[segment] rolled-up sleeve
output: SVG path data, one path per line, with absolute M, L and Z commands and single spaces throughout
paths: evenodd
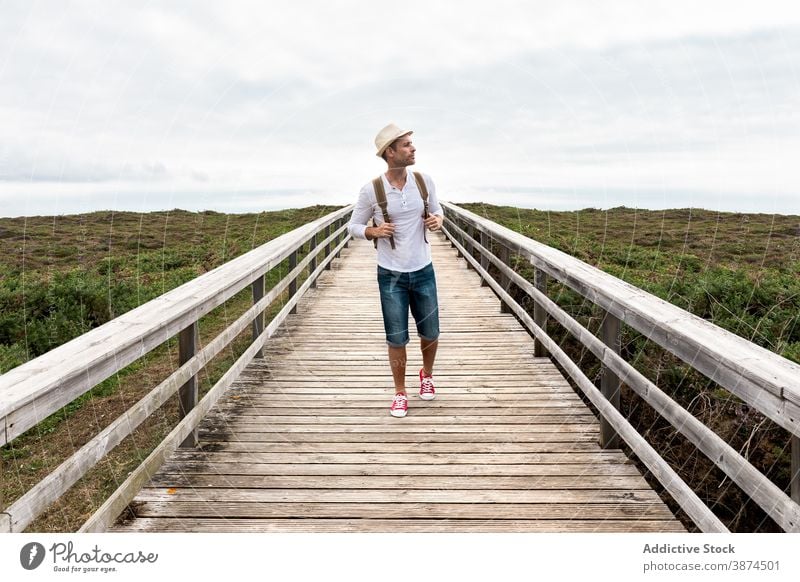
M 373 217 L 374 211 L 374 205 L 371 199 L 371 193 L 368 187 L 366 186 L 360 191 L 358 200 L 352 213 L 351 218 L 348 224 L 348 230 L 353 238 L 366 239 L 365 233 L 369 219 Z

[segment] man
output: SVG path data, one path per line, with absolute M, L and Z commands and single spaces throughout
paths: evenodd
M 390 415 L 403 418 L 407 413 L 408 403 L 405 384 L 406 345 L 409 341 L 408 326 L 408 312 L 410 307 L 420 339 L 423 366 L 419 373 L 421 400 L 432 400 L 435 396 L 435 388 L 432 375 L 439 334 L 438 303 L 435 275 L 431 259 L 431 250 L 425 234 L 426 230 L 436 231 L 442 227 L 443 211 L 438 202 L 433 182 L 428 175 L 422 175 L 428 194 L 428 216 L 414 175 L 405 169 L 415 163 L 415 148 L 410 137 L 413 132 L 389 123 L 375 137 L 376 155 L 387 163 L 387 171 L 379 177 L 384 188 L 389 221 L 385 221 L 372 181 L 362 188 L 348 227 L 350 234 L 355 238 L 377 240 L 377 275 L 389 360 L 395 387 L 395 394 L 390 409 Z M 365 226 L 371 217 L 375 226 Z

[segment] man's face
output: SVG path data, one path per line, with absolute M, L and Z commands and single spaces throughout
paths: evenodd
M 387 149 L 386 160 L 390 167 L 405 167 L 415 164 L 415 153 L 416 149 L 413 145 L 410 134 L 399 138 Z

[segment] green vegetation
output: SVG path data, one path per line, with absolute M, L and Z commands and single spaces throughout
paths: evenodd
M 574 212 L 553 212 L 465 203 L 465 208 L 547 245 L 555 247 L 795 362 L 800 362 L 800 216 L 725 213 L 694 209 L 651 211 L 621 208 L 604 211 L 590 209 Z M 669 353 L 630 328 L 622 326 L 622 356 L 722 437 L 783 489 L 788 487 L 790 468 L 788 433 Z M 777 531 L 777 526 L 721 472 L 624 385 L 621 407 L 629 419 L 672 464 L 677 471 L 734 531 Z M 590 302 L 561 284 L 550 282 L 547 294 L 571 315 L 596 334 L 603 314 Z M 552 320 L 546 330 L 598 385 L 601 370 L 597 359 Z M 530 265 L 516 260 L 515 269 L 530 280 L 534 280 Z M 523 294 L 517 290 L 517 301 L 524 301 Z
M 227 215 L 214 212 L 193 213 L 179 210 L 141 214 L 126 212 L 100 212 L 71 216 L 0 219 L 0 374 L 48 351 L 172 289 L 277 236 L 333 211 L 335 207 L 318 206 L 305 209 L 255 214 Z

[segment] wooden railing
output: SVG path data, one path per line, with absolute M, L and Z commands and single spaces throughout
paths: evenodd
M 627 385 L 722 470 L 785 531 L 800 532 L 800 366 L 566 254 L 456 206 L 445 203 L 445 235 L 499 297 L 505 311 L 512 311 L 534 336 L 536 356 L 548 353 L 557 360 L 601 414 L 601 446 L 616 447 L 620 436 L 702 531 L 728 531 L 723 524 L 618 411 L 621 382 Z M 620 357 L 620 323 L 628 325 L 673 354 L 756 409 L 789 432 L 792 446 L 791 497 L 781 490 L 720 437 Z M 605 311 L 599 339 L 546 296 L 547 277 L 558 280 Z M 602 365 L 602 384 L 599 390 L 545 332 L 547 318 L 551 316 L 598 358 Z M 533 284 L 509 266 L 512 253 L 531 264 L 536 271 Z M 535 304 L 533 318 L 507 291 L 512 283 L 531 297 Z M 488 271 L 491 263 L 500 275 L 495 279 Z
M 295 311 L 298 300 L 348 243 L 347 223 L 352 209 L 351 205 L 283 235 L 43 355 L 0 376 L 0 445 L 4 445 L 111 376 L 173 337 L 178 336 L 180 365 L 173 373 L 0 514 L 0 532 L 20 532 L 103 458 L 149 416 L 178 391 L 183 419 L 83 526 L 80 531 L 102 531 L 117 518 L 170 452 L 181 446 L 195 446 L 197 424 L 249 362 L 260 355 L 264 344 L 291 311 Z M 202 317 L 247 287 L 252 287 L 254 305 L 201 350 L 197 350 L 198 323 Z M 250 325 L 253 330 L 253 342 L 199 402 L 196 378 L 199 371 Z M 265 294 L 264 276 L 288 257 L 290 272 Z M 267 326 L 264 322 L 265 309 L 288 290 L 288 301 Z M 308 275 L 298 288 L 298 279 L 307 269 Z

